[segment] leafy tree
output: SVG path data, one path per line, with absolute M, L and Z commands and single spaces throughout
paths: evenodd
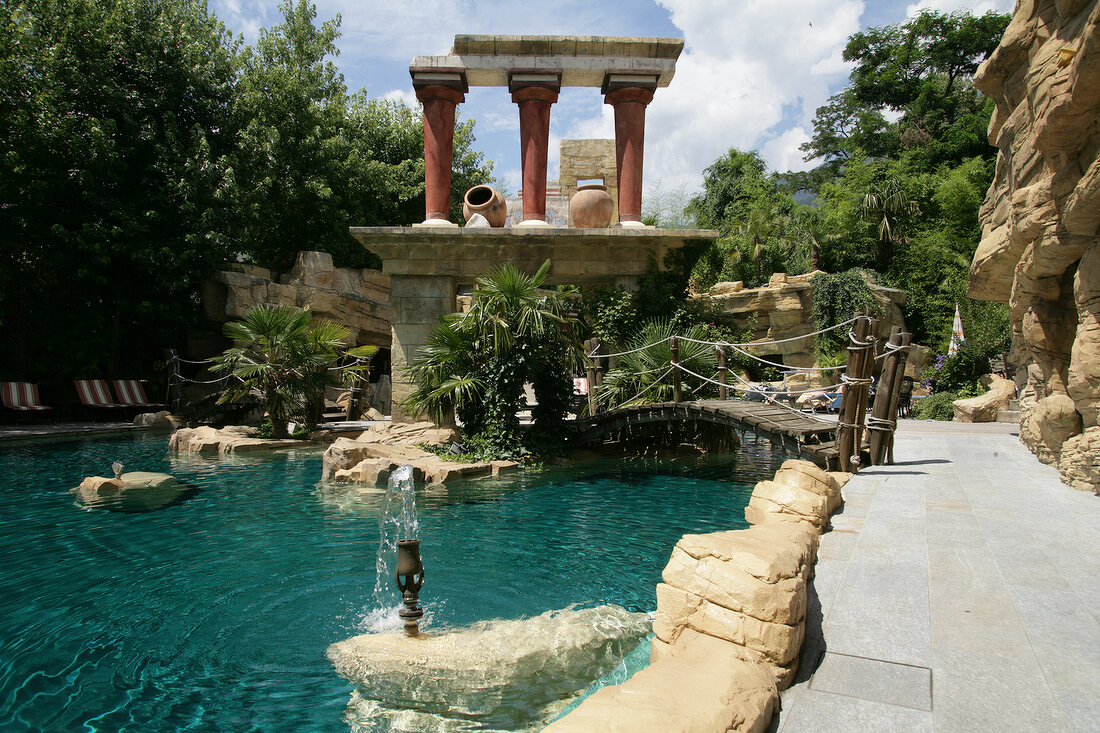
M 462 421 L 466 435 L 491 455 L 512 456 L 522 454 L 522 440 L 517 414 L 521 407 L 524 382 L 532 382 L 540 409 L 534 415 L 536 441 L 560 434 L 560 427 L 571 393 L 571 365 L 586 360 L 578 335 L 579 322 L 571 316 L 563 293 L 542 289 L 549 274 L 549 260 L 533 275 L 526 275 L 510 265 L 499 266 L 477 280 L 469 313 L 447 315 L 435 328 L 408 370 L 418 386 L 405 402 L 412 411 L 425 412 L 441 423 L 455 410 Z
M 306 416 L 309 404 L 321 396 L 328 381 L 326 370 L 337 361 L 349 333 L 346 327 L 327 320 L 313 325 L 310 312 L 288 306 L 270 307 L 258 306 L 249 310 L 241 320 L 228 322 L 224 327 L 224 335 L 237 343 L 220 356 L 212 358 L 211 371 L 229 373 L 236 379 L 219 399 L 219 403 L 241 401 L 255 391 L 259 393 L 272 422 L 274 438 L 287 438 L 287 420 L 296 416 Z
M 850 86 L 830 98 L 829 103 L 816 110 L 813 138 L 803 146 L 808 160 L 820 157 L 831 174 L 836 175 L 857 149 L 873 157 L 896 157 L 906 150 L 917 151 L 925 168 L 947 163 L 952 166 L 973 155 L 991 158 L 994 154 L 985 137 L 992 104 L 974 89 L 970 80 L 979 63 L 996 48 L 1011 17 L 991 11 L 979 17 L 966 13 L 945 14 L 926 10 L 902 24 L 871 28 L 851 36 L 843 54 L 845 61 L 854 62 Z M 902 117 L 891 124 L 884 113 L 888 110 Z
M 146 373 L 167 345 L 178 344 L 197 315 L 195 293 L 199 276 L 231 253 L 227 232 L 232 218 L 232 128 L 228 114 L 234 82 L 234 42 L 199 1 L 113 0 L 26 0 L 0 4 L 0 31 L 4 47 L 0 88 L 0 316 L 6 328 L 1 362 L 7 374 L 39 380 L 51 374 L 60 382 L 73 377 Z
M 286 1 L 279 6 L 285 17 L 282 24 L 261 31 L 255 47 L 245 48 L 240 58 L 241 69 L 233 112 L 240 131 L 237 143 L 237 165 L 235 169 L 242 220 L 240 248 L 260 264 L 282 270 L 289 269 L 297 250 L 332 250 L 338 243 L 350 248 L 340 187 L 349 150 L 341 130 L 345 117 L 346 90 L 343 78 L 330 58 L 338 53 L 335 43 L 339 35 L 340 16 L 315 26 L 316 9 L 308 0 Z

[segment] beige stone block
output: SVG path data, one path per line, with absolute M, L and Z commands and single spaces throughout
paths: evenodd
M 811 491 L 825 497 L 827 502 L 827 511 L 830 516 L 842 503 L 842 499 L 839 486 L 833 477 L 828 473 L 811 462 L 802 460 L 789 460 L 784 462 L 780 470 L 775 474 L 774 481 L 793 487 Z
M 751 574 L 737 564 L 708 555 L 699 558 L 692 557 L 677 544 L 662 575 L 665 583 L 706 599 L 714 604 L 764 620 L 790 624 L 803 619 L 806 608 L 806 590 L 804 581 L 799 574 L 770 583 Z
M 772 521 L 806 523 L 820 529 L 824 527 L 828 519 L 828 501 L 825 496 L 772 481 L 763 481 L 756 485 L 746 511 L 746 518 L 752 525 Z
M 701 731 L 765 731 L 770 723 L 778 700 L 777 690 L 769 671 L 736 647 L 703 635 L 694 634 L 676 647 L 675 653 L 661 658 L 620 686 L 606 687 L 587 699 L 574 711 L 545 729 L 550 733 L 606 731 L 624 732 L 649 731 L 695 733 Z
M 705 534 L 689 534 L 682 537 L 675 546 L 697 559 L 712 557 L 732 564 L 766 583 L 776 583 L 784 579 L 802 575 L 805 568 L 814 562 L 820 535 L 812 528 L 790 524 L 766 524 L 751 527 L 747 529 Z

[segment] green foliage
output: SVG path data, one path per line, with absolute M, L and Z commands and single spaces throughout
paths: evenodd
M 869 286 L 865 274 L 857 270 L 851 270 L 846 272 L 834 274 L 821 273 L 813 278 L 813 311 L 815 328 L 819 330 L 831 327 L 844 322 L 862 312 L 874 313 L 880 310 Z M 816 349 L 820 355 L 831 356 L 839 349 L 847 345 L 847 330 L 840 328 L 818 335 L 816 339 Z
M 933 392 L 956 392 L 962 390 L 975 390 L 980 376 L 990 373 L 989 354 L 974 342 L 964 341 L 956 353 L 952 355 L 938 357 L 936 363 L 926 369 L 922 376 L 933 385 Z
M 6 327 L 0 358 L 6 377 L 24 376 L 34 380 L 147 373 L 166 347 L 183 341 L 187 326 L 198 318 L 196 292 L 200 274 L 230 255 L 233 139 L 227 116 L 233 94 L 235 44 L 202 2 L 139 0 L 27 0 L 0 4 L 0 213 L 0 320 Z
M 434 329 L 408 370 L 417 387 L 404 403 L 412 411 L 426 413 L 438 422 L 446 420 L 453 410 L 463 422 L 466 438 L 494 457 L 513 457 L 526 453 L 517 415 L 522 405 L 524 382 L 532 382 L 538 404 L 532 415 L 536 424 L 528 435 L 531 447 L 545 451 L 551 439 L 558 438 L 572 392 L 572 364 L 584 362 L 584 350 L 578 338 L 578 321 L 568 314 L 567 299 L 562 292 L 543 290 L 550 266 L 549 260 L 533 275 L 526 275 L 510 265 L 499 266 L 478 279 L 469 313 L 448 315 Z
M 940 392 L 926 397 L 916 402 L 913 406 L 910 413 L 913 419 L 948 421 L 953 420 L 953 410 L 952 403 L 957 399 L 961 399 L 958 392 Z
M 71 393 L 72 377 L 149 375 L 166 350 L 205 336 L 200 294 L 201 277 L 231 261 L 243 260 L 285 270 L 299 249 L 329 251 L 338 266 L 377 266 L 379 262 L 348 235 L 350 225 L 406 225 L 423 217 L 423 132 L 419 113 L 403 104 L 348 94 L 334 63 L 340 18 L 318 23 L 312 2 L 283 2 L 284 22 L 263 31 L 254 46 L 243 48 L 200 0 L 19 0 L 0 4 L 0 245 L 1 377 L 58 382 L 57 392 Z M 491 181 L 492 165 L 474 150 L 473 121 L 456 125 L 452 206 L 457 217 L 463 191 L 471 184 Z
M 313 424 L 308 406 L 323 397 L 324 388 L 329 381 L 328 368 L 338 360 L 349 331 L 344 326 L 327 321 L 311 324 L 311 312 L 286 306 L 273 308 L 258 306 L 247 312 L 241 320 L 225 323 L 224 335 L 236 343 L 220 356 L 211 359 L 211 372 L 229 372 L 235 379 L 219 398 L 219 403 L 244 401 L 255 391 L 260 394 L 272 423 L 272 438 L 287 438 L 286 423 L 294 416 L 304 416 L 306 424 Z
M 673 400 L 672 375 L 668 373 L 672 355 L 669 337 L 675 334 L 699 341 L 707 340 L 708 333 L 703 326 L 697 325 L 685 331 L 676 329 L 669 320 L 653 320 L 644 324 L 635 337 L 622 346 L 629 351 L 653 344 L 648 348 L 618 357 L 616 367 L 606 374 L 596 398 L 604 409 L 636 404 L 668 402 Z M 679 359 L 684 368 L 713 380 L 717 367 L 715 351 L 711 346 L 681 339 L 679 343 Z M 682 372 L 682 390 L 687 399 L 704 399 L 716 393 L 716 387 L 696 377 Z
M 957 164 L 973 156 L 993 157 L 985 135 L 992 104 L 975 90 L 970 81 L 979 63 L 997 47 L 1010 16 L 991 12 L 979 17 L 964 13 L 945 14 L 927 10 L 899 25 L 871 28 L 851 36 L 844 52 L 844 61 L 854 62 L 850 86 L 830 98 L 829 103 L 817 110 L 812 140 L 803 146 L 808 159 L 823 158 L 831 174 L 838 174 L 857 150 L 877 158 L 896 158 L 908 150 L 923 168 Z M 899 121 L 890 124 L 883 113 L 888 110 L 901 114 Z

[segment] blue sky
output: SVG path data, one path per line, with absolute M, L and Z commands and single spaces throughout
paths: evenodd
M 351 91 L 364 87 L 371 96 L 399 97 L 415 104 L 407 68 L 413 55 L 446 54 L 456 34 L 553 34 L 675 37 L 686 40 L 671 87 L 658 90 L 647 112 L 645 178 L 647 192 L 684 190 L 688 194 L 700 188 L 703 169 L 732 147 L 760 150 L 771 169 L 809 169 L 797 147 L 809 137 L 815 110 L 846 83 L 848 70 L 840 55 L 849 35 L 863 28 L 900 22 L 920 9 L 1011 12 L 1014 0 L 604 0 L 519 1 L 508 0 L 409 0 L 399 3 L 370 0 L 316 0 L 319 22 L 339 14 L 342 19 L 338 64 Z M 519 187 L 520 169 L 517 109 L 503 88 L 471 88 L 459 115 L 475 119 L 478 145 L 495 164 L 495 172 L 513 192 Z M 557 176 L 557 142 L 564 138 L 613 137 L 613 117 L 596 89 L 564 89 L 551 112 L 550 177 Z M 210 7 L 229 28 L 254 42 L 260 28 L 281 22 L 277 0 L 210 0 Z

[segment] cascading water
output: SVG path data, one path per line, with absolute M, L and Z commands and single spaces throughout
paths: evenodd
M 376 559 L 376 574 L 372 607 L 360 625 L 363 630 L 374 632 L 391 632 L 399 630 L 403 624 L 397 613 L 402 606 L 401 597 L 394 583 L 398 540 L 419 539 L 419 523 L 415 501 L 415 485 L 412 465 L 399 466 L 392 472 L 379 514 L 379 542 Z M 425 614 L 424 623 L 430 618 L 430 614 Z

